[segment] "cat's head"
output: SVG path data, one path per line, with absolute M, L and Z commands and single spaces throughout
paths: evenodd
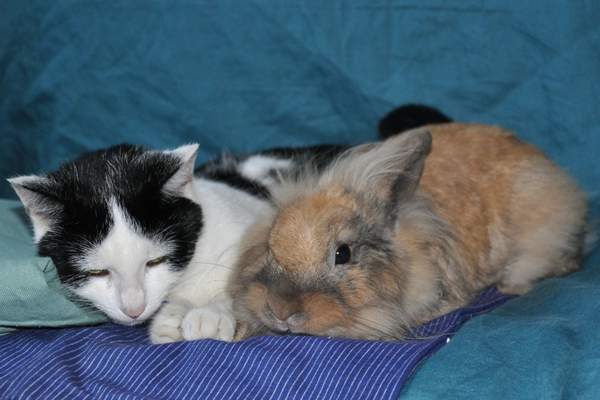
M 63 284 L 107 314 L 112 320 L 124 324 L 140 323 L 152 316 L 162 303 L 169 289 L 192 258 L 197 240 L 203 225 L 201 207 L 192 201 L 193 172 L 198 146 L 194 144 L 180 147 L 170 151 L 153 151 L 131 145 L 120 145 L 88 154 L 74 161 L 64 164 L 56 171 L 44 176 L 20 176 L 9 180 L 24 205 L 33 225 L 34 235 L 40 255 L 51 257 Z

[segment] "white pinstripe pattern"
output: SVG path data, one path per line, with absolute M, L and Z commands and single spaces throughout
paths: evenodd
M 281 350 L 277 352 L 269 353 L 268 363 L 266 363 L 265 367 L 261 370 L 256 382 L 263 382 L 263 377 L 266 372 L 267 379 L 273 370 L 273 366 L 282 365 L 281 359 L 290 353 L 286 353 L 293 344 L 294 344 L 295 338 L 291 338 L 288 342 Z M 270 391 L 268 386 L 262 390 L 264 394 L 259 392 L 258 394 L 266 395 Z M 270 339 L 271 343 L 275 338 L 271 337 Z M 262 400 L 261 396 L 255 398 Z
M 288 398 L 292 389 L 296 387 L 297 382 L 301 380 L 304 374 L 301 372 L 306 369 L 309 364 L 306 360 L 306 357 L 303 357 L 303 360 L 299 362 L 296 362 L 297 366 L 288 374 L 286 381 L 282 383 L 281 389 L 281 393 L 275 390 L 273 396 L 277 393 L 280 393 L 280 398 Z M 303 352 L 306 354 L 312 354 L 313 347 L 319 342 L 315 341 L 309 342 L 308 348 Z M 291 383 L 290 378 L 295 378 Z
M 346 383 L 350 392 L 354 391 L 354 386 L 357 381 L 358 374 L 355 374 L 357 368 L 361 367 L 361 362 L 367 354 L 371 353 L 372 349 L 377 344 L 374 341 L 360 356 L 353 364 L 352 368 L 348 373 L 349 376 L 355 376 L 351 381 Z M 334 393 L 337 393 L 337 396 L 333 399 L 341 399 L 341 392 L 336 392 L 334 387 Z
M 230 397 L 222 397 L 225 398 L 229 398 L 233 399 L 237 398 L 241 398 L 243 397 L 242 393 L 245 393 L 246 390 L 249 390 L 249 386 L 254 382 L 255 382 L 254 377 L 258 370 L 254 365 L 261 365 L 264 361 L 268 354 L 268 351 L 262 351 L 260 357 L 253 364 L 253 368 L 251 369 L 252 375 L 248 377 L 249 370 L 247 370 L 245 374 L 241 377 L 241 383 L 237 386 L 233 392 Z M 241 370 L 244 371 L 244 369 Z
M 249 357 L 244 357 L 244 362 L 240 366 L 239 372 L 237 373 L 236 380 L 236 384 L 229 385 L 225 385 L 220 389 L 226 389 L 225 393 L 218 393 L 217 396 L 220 395 L 224 398 L 236 398 L 235 395 L 239 389 L 243 388 L 243 384 L 249 372 L 256 370 L 253 367 L 247 368 L 248 362 L 253 358 Z M 230 393 L 233 388 L 233 393 Z
M 291 371 L 287 371 L 287 373 L 283 374 L 281 372 L 282 367 L 284 367 L 284 363 L 279 363 L 276 370 L 272 372 L 279 378 L 274 383 L 274 387 L 270 391 L 270 395 L 268 400 L 272 400 L 275 396 L 279 395 L 281 398 L 280 386 L 284 378 L 289 378 L 291 374 Z M 305 348 L 307 343 L 302 343 L 302 347 L 299 352 L 294 352 L 290 361 L 290 365 L 292 364 L 296 364 L 298 358 L 302 358 L 302 354 L 306 354 Z M 292 341 L 295 345 L 300 344 L 301 340 L 300 342 L 297 337 Z M 285 366 L 287 370 L 289 366 Z
M 167 381 L 162 383 L 161 385 L 156 387 L 158 390 L 155 395 L 156 397 L 160 398 L 164 390 L 166 395 L 170 389 L 171 391 L 174 387 L 171 381 L 175 378 L 179 376 L 173 373 L 171 379 Z M 198 365 L 202 365 L 203 361 L 207 358 L 210 358 L 216 349 L 212 348 L 207 351 L 202 352 L 202 358 L 198 361 Z M 159 376 L 163 375 L 162 374 L 176 359 L 174 356 L 171 361 L 160 370 L 157 374 Z M 184 379 L 183 375 L 178 377 L 181 379 Z M 175 386 L 176 389 L 179 386 Z
M 384 363 L 389 362 L 390 358 L 389 357 L 386 361 L 385 357 L 387 352 L 381 351 L 381 348 L 377 348 L 377 356 L 366 368 L 363 373 L 367 376 L 373 376 L 379 371 L 384 371 L 377 367 Z M 371 393 L 374 385 L 367 386 L 362 384 L 359 391 L 355 392 L 356 398 L 365 399 L 373 398 Z M 405 367 L 403 364 L 399 364 L 402 371 Z
M 492 290 L 484 293 L 473 305 L 440 318 L 416 330 L 416 334 L 427 339 L 399 342 L 379 342 L 296 336 L 261 337 L 233 344 L 207 340 L 157 346 L 148 344 L 145 329 L 110 325 L 100 327 L 56 330 L 29 330 L 0 337 L 0 399 L 174 399 L 370 399 L 396 399 L 403 385 L 419 363 L 433 351 L 443 345 L 463 322 L 504 302 L 508 298 Z
M 313 383 L 314 377 L 317 373 L 321 371 L 319 370 L 321 369 L 313 368 L 310 372 L 308 376 L 306 378 L 306 382 Z M 324 359 L 323 354 L 326 349 L 326 347 L 325 346 L 321 346 L 320 352 L 316 354 L 316 359 Z M 304 390 L 300 395 L 301 395 L 301 400 L 307 399 L 306 398 L 308 390 Z
M 348 351 L 340 352 L 338 358 L 333 361 L 334 366 L 338 364 L 340 371 L 347 365 L 347 361 L 348 357 L 353 356 L 355 353 L 357 346 L 361 345 L 361 342 L 351 343 L 351 347 L 346 350 Z M 332 373 L 336 370 L 334 368 L 330 368 L 327 372 L 326 376 L 324 378 L 325 383 L 326 381 L 327 390 L 323 393 L 323 397 L 328 398 L 329 393 L 332 388 L 336 384 L 335 379 L 337 374 Z M 346 375 L 341 373 L 340 375 Z M 339 357 L 344 357 L 340 359 Z
M 410 374 L 415 365 L 414 363 L 415 359 L 422 359 L 427 355 L 423 353 L 423 349 L 417 349 L 416 351 L 412 351 L 418 346 L 414 345 L 413 347 L 405 351 L 400 354 L 401 359 L 405 365 L 403 369 L 403 374 L 410 376 Z M 393 377 L 388 374 L 386 379 L 383 378 L 378 381 L 380 381 L 379 386 L 374 393 L 373 398 L 383 398 L 383 392 L 380 396 L 379 393 L 384 387 L 390 389 L 394 387 L 397 383 Z M 410 366 L 411 370 L 406 369 Z
M 219 390 L 224 385 L 223 378 L 226 374 L 225 373 L 219 377 L 217 377 L 210 375 L 205 375 L 205 381 L 213 381 L 210 386 L 212 386 L 211 390 L 207 393 L 206 398 L 218 398 L 214 392 L 215 388 Z M 215 369 L 222 369 L 223 365 L 228 362 L 228 358 L 231 354 L 232 350 L 236 349 L 236 352 L 240 350 L 239 347 L 228 346 L 229 350 L 221 356 L 219 357 L 219 361 Z M 199 385 L 205 384 L 203 380 Z M 216 380 L 213 378 L 217 378 Z

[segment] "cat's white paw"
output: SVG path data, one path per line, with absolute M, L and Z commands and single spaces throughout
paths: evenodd
M 174 303 L 166 303 L 154 317 L 151 323 L 149 333 L 150 339 L 152 343 L 157 344 L 170 343 L 184 340 L 181 330 L 181 324 L 187 310 L 184 306 Z
M 204 306 L 190 309 L 185 316 L 181 324 L 181 331 L 184 339 L 187 340 L 208 339 L 206 338 L 228 341 L 232 341 L 235 333 L 236 322 L 231 312 L 224 308 L 214 304 L 209 304 Z

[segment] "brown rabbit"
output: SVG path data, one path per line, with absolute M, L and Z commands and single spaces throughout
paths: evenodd
M 266 330 L 272 331 L 386 340 L 404 337 L 416 326 L 468 303 L 482 289 L 496 284 L 503 293 L 523 294 L 542 278 L 566 274 L 577 269 L 582 247 L 586 212 L 586 197 L 567 174 L 535 148 L 498 127 L 452 123 L 422 128 L 400 134 L 384 142 L 360 146 L 344 155 L 320 176 L 306 176 L 280 190 L 279 208 L 272 220 L 256 227 L 247 238 L 248 246 L 231 284 L 240 338 Z

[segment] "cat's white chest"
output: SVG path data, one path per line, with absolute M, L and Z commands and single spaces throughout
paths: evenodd
M 207 338 L 226 340 L 232 340 L 236 324 L 232 309 L 232 301 L 227 291 L 227 284 L 240 254 L 241 240 L 247 229 L 256 221 L 271 211 L 269 203 L 223 184 L 203 179 L 195 179 L 194 184 L 193 197 L 201 205 L 203 216 L 203 227 L 196 245 L 196 251 L 188 266 L 169 293 L 167 302 L 153 319 L 150 331 L 150 338 L 155 343 L 160 343 Z
M 219 298 L 229 303 L 225 291 L 228 279 L 231 274 L 240 254 L 240 242 L 247 229 L 258 219 L 270 212 L 271 208 L 268 202 L 232 188 L 224 184 L 203 179 L 196 179 L 194 183 L 196 201 L 201 205 L 203 214 L 203 227 L 196 246 L 196 251 L 193 257 L 178 283 L 171 291 L 171 298 L 180 301 L 189 302 L 191 306 L 201 305 Z

